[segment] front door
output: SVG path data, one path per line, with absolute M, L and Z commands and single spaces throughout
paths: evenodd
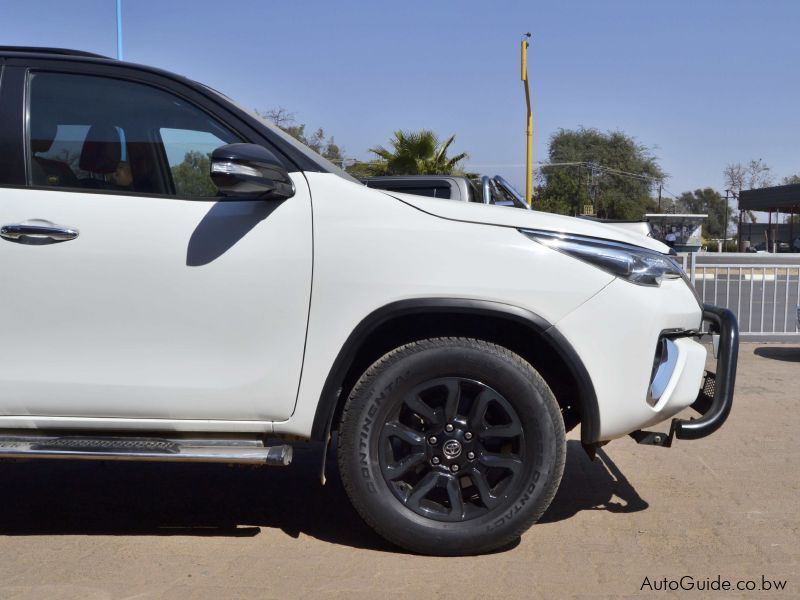
M 86 74 L 33 71 L 27 73 L 27 188 L 0 187 L 2 291 L 0 299 L 0 415 L 139 419 L 282 420 L 291 415 L 300 377 L 310 295 L 312 255 L 310 194 L 302 172 L 292 173 L 297 192 L 289 201 L 220 201 L 209 178 L 209 153 L 218 145 L 247 140 L 223 122 L 170 91 L 141 82 Z

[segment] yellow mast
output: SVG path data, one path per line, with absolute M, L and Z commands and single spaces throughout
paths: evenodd
M 533 183 L 532 179 L 533 159 L 533 120 L 531 106 L 527 67 L 527 50 L 529 45 L 530 33 L 526 33 L 522 38 L 521 45 L 521 78 L 524 87 L 527 109 L 527 115 L 526 138 L 527 143 L 526 152 L 526 190 L 525 194 L 527 203 L 531 206 L 533 198 Z

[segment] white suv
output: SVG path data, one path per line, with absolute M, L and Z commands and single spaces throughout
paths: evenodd
M 3 278 L 0 376 L 0 457 L 234 462 L 288 465 L 292 439 L 330 440 L 337 431 L 341 478 L 357 510 L 382 536 L 414 552 L 449 555 L 489 551 L 513 541 L 544 512 L 558 487 L 565 460 L 565 431 L 579 424 L 587 451 L 628 433 L 641 442 L 668 446 L 674 437 L 688 439 L 709 435 L 725 421 L 731 406 L 737 355 L 737 326 L 730 312 L 701 304 L 664 244 L 595 222 L 542 213 L 372 190 L 210 88 L 170 73 L 74 51 L 0 47 L 0 256 Z M 705 319 L 721 336 L 716 378 L 705 373 L 706 351 L 697 340 Z M 694 421 L 674 419 L 668 433 L 641 431 L 691 406 L 704 415 Z

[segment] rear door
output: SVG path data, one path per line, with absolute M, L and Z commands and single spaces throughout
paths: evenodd
M 300 377 L 310 294 L 312 255 L 311 202 L 303 173 L 291 173 L 298 192 L 287 201 L 220 201 L 208 176 L 208 154 L 219 145 L 241 141 L 257 142 L 244 125 L 203 103 L 196 93 L 173 81 L 122 69 L 59 61 L 22 63 L 10 59 L 0 84 L 0 108 L 4 130 L 0 137 L 0 225 L 6 228 L 0 243 L 3 289 L 0 299 L 0 414 L 9 417 L 61 417 L 126 419 L 283 420 L 292 413 Z

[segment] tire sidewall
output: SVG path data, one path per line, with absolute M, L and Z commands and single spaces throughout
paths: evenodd
M 512 360 L 512 355 L 486 351 L 495 347 L 487 344 L 487 350 L 461 340 L 448 340 L 448 344 L 417 344 L 413 351 L 400 353 L 375 373 L 367 386 L 356 386 L 352 399 L 358 410 L 351 424 L 355 424 L 355 431 L 348 431 L 343 467 L 349 474 L 355 493 L 364 498 L 357 507 L 369 522 L 385 536 L 401 545 L 415 547 L 431 553 L 454 553 L 461 548 L 482 551 L 509 537 L 514 538 L 527 528 L 547 507 L 554 491 L 551 484 L 554 477 L 560 479 L 563 466 L 563 424 L 552 394 L 535 371 L 520 359 Z M 439 521 L 422 516 L 403 505 L 386 483 L 379 464 L 380 432 L 387 418 L 412 388 L 428 380 L 447 376 L 465 377 L 485 383 L 507 399 L 517 413 L 525 433 L 525 455 L 522 473 L 499 505 L 480 517 L 460 522 Z

